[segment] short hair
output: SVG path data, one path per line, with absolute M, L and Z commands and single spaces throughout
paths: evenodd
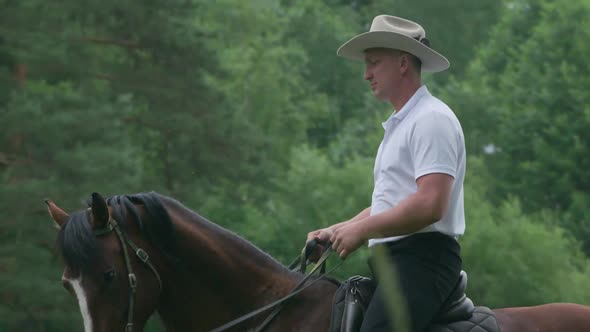
M 419 74 L 421 73 L 421 71 L 422 61 L 416 56 L 412 54 L 405 52 L 406 53 L 410 56 L 410 61 L 411 63 Z

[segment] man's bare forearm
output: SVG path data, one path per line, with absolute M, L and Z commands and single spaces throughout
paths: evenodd
M 367 207 L 359 213 L 354 217 L 346 221 L 333 225 L 329 227 L 333 230 L 335 230 L 341 227 L 355 222 L 363 219 L 369 216 L 370 214 L 371 208 Z

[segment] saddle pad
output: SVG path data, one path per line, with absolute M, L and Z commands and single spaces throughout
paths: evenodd
M 443 325 L 433 325 L 428 328 L 427 332 L 501 332 L 494 313 L 489 308 L 481 306 L 475 307 L 472 317 L 468 320 L 455 322 Z

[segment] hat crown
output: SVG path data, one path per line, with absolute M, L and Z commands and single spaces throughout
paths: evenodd
M 414 39 L 421 40 L 426 37 L 426 33 L 422 26 L 416 23 L 399 17 L 386 15 L 379 15 L 374 18 L 370 30 L 371 32 L 378 31 L 385 31 L 392 32 L 405 35 Z

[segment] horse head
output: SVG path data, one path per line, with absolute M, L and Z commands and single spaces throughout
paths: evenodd
M 46 201 L 51 216 L 59 230 L 57 244 L 65 265 L 62 277 L 63 287 L 77 299 L 83 319 L 85 332 L 116 331 L 140 331 L 157 306 L 161 286 L 157 271 L 151 269 L 137 254 L 138 248 L 140 254 L 156 252 L 151 245 L 141 238 L 138 224 L 127 222 L 127 218 L 120 211 L 114 212 L 100 194 L 93 192 L 89 208 L 69 215 L 51 201 Z M 112 215 L 118 213 L 118 218 Z M 152 263 L 148 257 L 147 262 Z

